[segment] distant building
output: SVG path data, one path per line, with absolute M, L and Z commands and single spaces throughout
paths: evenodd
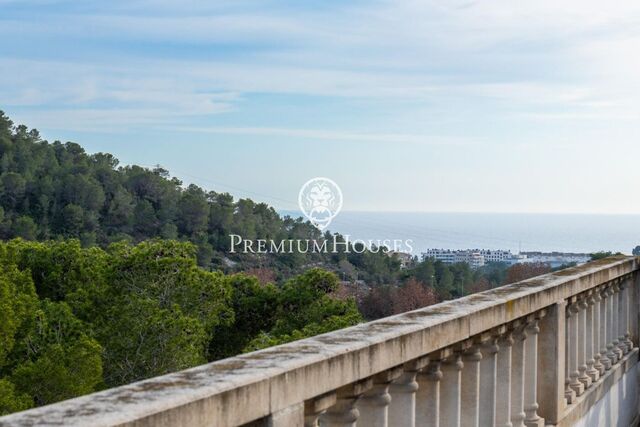
M 558 267 L 566 264 L 575 263 L 579 265 L 588 262 L 591 258 L 590 254 L 582 253 L 549 252 L 547 253 L 543 252 L 532 251 L 521 253 L 525 260 L 524 262 L 539 263 L 544 263 L 548 264 L 552 267 Z
M 575 263 L 579 265 L 590 261 L 590 255 L 582 253 L 574 253 L 552 252 L 548 253 L 538 252 L 522 252 L 518 254 L 514 254 L 509 250 L 468 249 L 460 250 L 438 249 L 430 249 L 422 253 L 422 260 L 430 258 L 449 264 L 464 262 L 475 268 L 481 267 L 490 262 L 503 262 L 511 265 L 521 263 L 545 263 L 555 268 L 565 264 Z
M 422 260 L 430 258 L 441 261 L 447 264 L 462 263 L 466 263 L 475 268 L 481 267 L 485 265 L 485 258 L 480 250 L 456 250 L 434 249 L 428 249 L 427 251 L 422 253 Z
M 510 262 L 517 257 L 513 254 L 512 254 L 510 250 L 489 250 L 483 249 L 478 252 L 483 255 L 485 262 Z

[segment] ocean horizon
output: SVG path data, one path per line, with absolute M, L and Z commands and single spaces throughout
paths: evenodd
M 608 251 L 630 254 L 635 246 L 640 244 L 640 214 L 565 214 L 543 213 L 470 213 L 394 212 L 342 211 L 331 223 L 327 230 L 349 235 L 351 239 L 374 240 L 413 239 L 413 254 L 417 255 L 429 248 L 456 249 L 506 249 L 515 252 L 537 251 L 550 252 L 555 251 L 581 253 Z M 300 211 L 284 210 L 280 214 L 294 217 L 303 216 Z

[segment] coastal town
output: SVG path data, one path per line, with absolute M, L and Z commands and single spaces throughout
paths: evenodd
M 491 262 L 499 262 L 511 265 L 523 263 L 543 263 L 548 265 L 553 268 L 569 264 L 581 265 L 589 261 L 591 258 L 590 254 L 584 253 L 550 252 L 543 252 L 533 251 L 513 253 L 509 250 L 467 249 L 456 250 L 442 249 L 429 249 L 421 254 L 421 259 L 425 260 L 430 258 L 447 264 L 464 263 L 468 264 L 473 268 L 477 268 L 482 267 Z
M 448 265 L 460 263 L 465 263 L 474 268 L 478 268 L 483 267 L 490 263 L 503 263 L 507 265 L 524 264 L 528 263 L 545 264 L 552 268 L 569 265 L 581 265 L 591 260 L 591 253 L 585 253 L 561 252 L 557 251 L 550 252 L 534 251 L 523 251 L 515 253 L 510 250 L 472 249 L 445 249 L 433 248 L 422 252 L 418 258 L 409 253 L 396 251 L 390 251 L 388 255 L 396 257 L 400 261 L 403 268 L 407 267 L 417 260 L 424 261 L 428 259 L 441 262 Z

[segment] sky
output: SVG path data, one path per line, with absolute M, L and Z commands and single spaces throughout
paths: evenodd
M 124 164 L 161 165 L 186 182 L 270 203 L 280 209 L 295 209 L 300 186 L 314 176 L 328 176 L 342 187 L 345 210 L 477 212 L 640 213 L 640 198 L 637 194 L 640 171 L 640 5 L 639 1 L 547 0 L 516 2 L 509 0 L 308 1 L 82 0 L 0 0 L 0 108 L 15 121 L 39 130 L 45 139 L 79 142 L 89 152 L 112 152 Z

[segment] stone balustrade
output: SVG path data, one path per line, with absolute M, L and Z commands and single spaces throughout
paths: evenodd
M 621 256 L 550 274 L 407 313 L 182 371 L 0 418 L 0 426 L 46 425 L 85 426 L 226 426 L 419 427 L 542 427 L 546 425 L 573 425 L 584 420 L 638 362 L 638 260 Z M 632 415 L 639 413 L 634 397 Z M 626 389 L 628 400 L 636 390 Z

